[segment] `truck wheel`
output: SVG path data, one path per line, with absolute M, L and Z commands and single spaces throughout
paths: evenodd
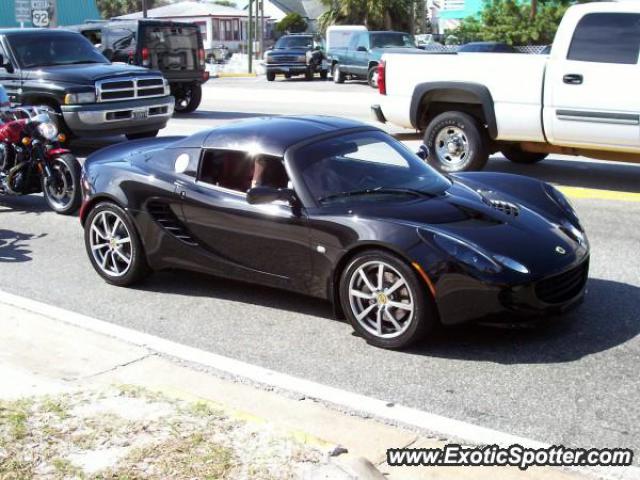
M 332 75 L 334 83 L 344 83 L 345 79 L 345 74 L 341 72 L 339 64 L 335 64 L 333 67 Z
M 276 76 L 275 72 L 267 72 L 266 75 L 267 81 L 274 81 Z
M 320 72 L 320 76 L 321 80 L 327 80 L 328 74 L 328 70 L 321 70 Z
M 193 85 L 183 90 L 183 98 L 176 98 L 175 112 L 179 113 L 190 113 L 196 110 L 201 103 L 202 93 L 202 89 L 201 85 Z
M 488 159 L 487 143 L 484 134 L 480 129 L 475 119 L 466 113 L 454 111 L 449 111 L 436 116 L 427 126 L 424 137 L 424 142 L 429 149 L 428 163 L 437 169 L 444 172 L 457 172 L 475 170 L 481 170 L 485 165 Z
M 378 88 L 378 66 L 376 65 L 371 67 L 370 67 L 368 71 L 368 76 L 367 78 L 369 86 L 376 89 Z
M 501 151 L 506 158 L 512 162 L 520 164 L 531 164 L 536 163 L 546 158 L 548 155 L 547 153 L 529 152 L 523 150 L 518 146 L 512 146 L 504 147 Z
M 314 78 L 314 72 L 313 67 L 307 67 L 306 71 L 305 72 L 305 80 L 308 81 L 312 81 Z
M 157 130 L 147 131 L 148 132 L 135 133 L 125 134 L 126 138 L 129 140 L 134 140 L 148 138 L 152 138 L 157 136 L 159 132 L 159 130 L 155 129 Z

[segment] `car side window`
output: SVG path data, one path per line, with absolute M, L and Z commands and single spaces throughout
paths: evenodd
M 203 154 L 198 174 L 198 181 L 211 185 L 241 193 L 245 192 L 255 186 L 268 186 L 276 188 L 287 188 L 289 181 L 287 174 L 281 159 L 265 155 L 254 155 L 241 151 L 219 150 L 206 150 Z
M 624 64 L 638 64 L 640 49 L 640 14 L 622 13 L 592 13 L 584 16 L 579 22 L 574 33 L 566 59 L 579 61 Z
M 109 49 L 112 53 L 112 61 L 128 62 L 130 55 L 134 52 L 136 47 L 135 38 L 135 33 L 129 29 L 119 28 L 109 29 L 108 35 L 109 39 Z
M 360 36 L 360 34 L 354 34 L 351 39 L 349 43 L 349 49 L 354 50 L 357 48 L 359 42 Z

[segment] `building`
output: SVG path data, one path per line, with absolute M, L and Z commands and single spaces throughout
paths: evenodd
M 171 4 L 148 10 L 147 14 L 148 18 L 153 18 L 196 23 L 200 28 L 203 35 L 204 47 L 208 51 L 221 44 L 226 46 L 232 51 L 243 51 L 246 42 L 248 30 L 248 15 L 246 10 L 205 2 L 185 1 Z M 142 11 L 118 17 L 124 19 L 135 19 L 143 17 Z M 268 37 L 269 32 L 266 27 L 265 37 Z M 265 18 L 265 24 L 268 25 L 268 18 Z
M 437 33 L 444 33 L 446 30 L 456 28 L 462 19 L 479 14 L 484 6 L 484 0 L 431 0 L 428 4 L 428 8 L 430 12 L 432 21 L 432 25 L 437 26 Z
M 100 14 L 96 5 L 96 0 L 55 0 L 56 9 L 55 16 L 55 21 L 58 26 L 70 25 L 83 23 L 87 20 L 100 19 Z M 15 19 L 15 7 L 14 0 L 0 0 L 0 28 L 15 27 L 21 26 Z M 25 22 L 24 27 L 32 27 L 31 22 Z M 52 0 L 51 4 L 55 4 Z

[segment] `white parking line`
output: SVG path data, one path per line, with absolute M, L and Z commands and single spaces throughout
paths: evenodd
M 389 421 L 396 422 L 467 442 L 484 445 L 498 444 L 505 447 L 514 444 L 535 448 L 549 447 L 549 444 L 411 408 L 285 374 L 227 357 L 188 346 L 40 302 L 5 292 L 0 290 L 0 304 L 7 304 L 94 332 L 104 334 L 122 341 L 182 360 L 206 366 L 262 384 L 297 393 L 343 407 L 353 411 L 363 413 Z M 640 468 L 634 467 L 621 468 L 615 467 L 604 469 L 579 469 L 585 473 L 595 474 L 599 477 L 621 480 L 640 479 Z

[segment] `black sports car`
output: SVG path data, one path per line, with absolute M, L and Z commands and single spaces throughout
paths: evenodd
M 87 159 L 83 175 L 84 201 L 81 212 L 88 255 L 96 271 L 109 283 L 125 286 L 142 279 L 151 269 L 183 268 L 277 287 L 331 300 L 338 314 L 344 314 L 359 334 L 372 344 L 389 348 L 401 348 L 423 337 L 436 323 L 453 324 L 486 317 L 506 318 L 557 313 L 577 304 L 583 296 L 588 275 L 589 245 L 573 209 L 562 194 L 548 184 L 530 178 L 498 173 L 463 173 L 445 176 L 435 171 L 401 143 L 375 127 L 334 117 L 262 117 L 228 125 L 183 137 L 166 137 L 116 145 L 97 152 Z

